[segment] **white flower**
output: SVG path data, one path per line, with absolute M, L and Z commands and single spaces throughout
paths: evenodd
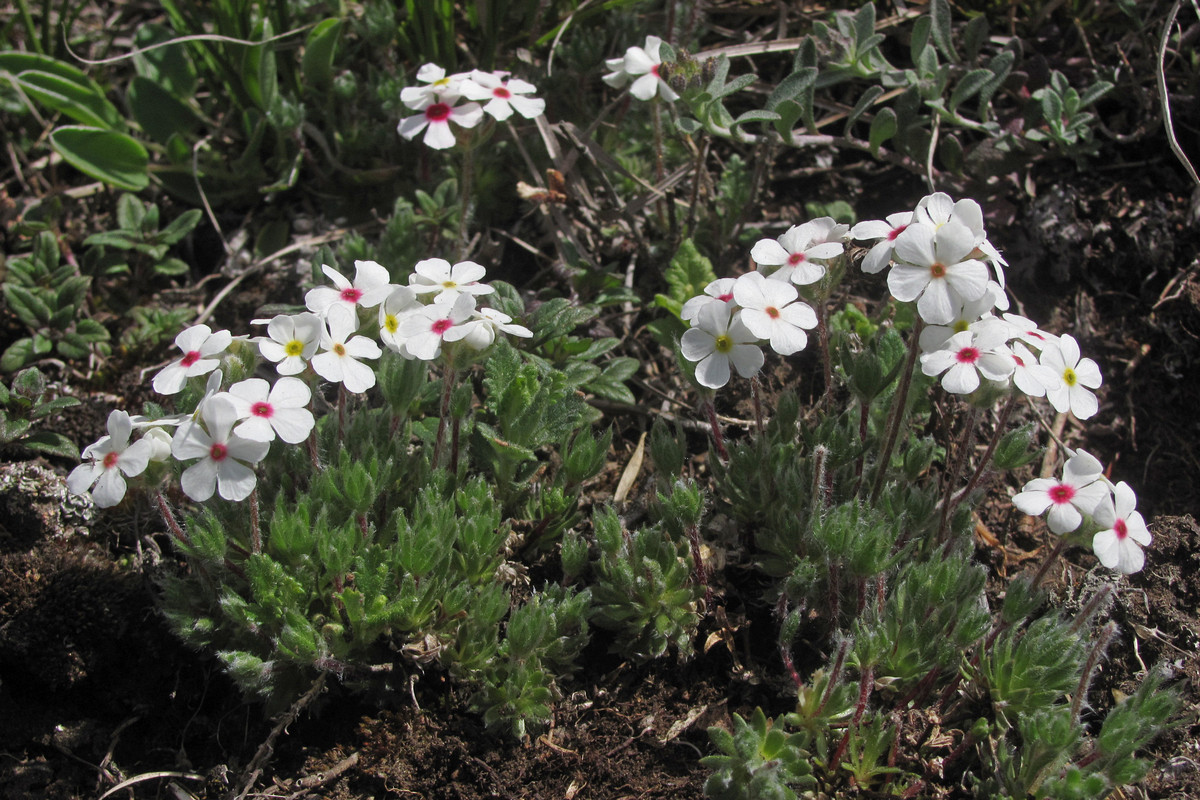
M 357 316 L 343 306 L 336 305 L 330 308 L 327 320 L 327 329 L 323 331 L 321 345 L 322 351 L 312 359 L 311 366 L 318 375 L 332 383 L 342 383 L 346 390 L 355 393 L 365 392 L 376 384 L 375 374 L 370 366 L 360 363 L 357 359 L 374 359 L 382 356 L 382 351 L 374 341 L 364 336 L 353 335 L 357 328 Z
M 473 318 L 450 328 L 443 334 L 443 341 L 462 341 L 473 350 L 481 351 L 492 345 L 498 332 L 524 338 L 531 338 L 533 334 L 529 329 L 517 324 L 513 324 L 511 317 L 497 310 L 485 307 L 477 310 Z
M 410 140 L 423 130 L 427 131 L 422 141 L 428 146 L 435 149 L 445 149 L 455 146 L 456 138 L 450 126 L 451 121 L 464 128 L 473 128 L 483 119 L 483 111 L 478 103 L 470 102 L 455 107 L 458 96 L 442 96 L 431 94 L 412 107 L 422 113 L 402 119 L 397 128 L 399 134 L 405 138 Z
M 144 437 L 133 443 L 129 442 L 133 425 L 127 412 L 120 410 L 112 410 L 107 421 L 108 434 L 83 450 L 81 457 L 86 461 L 74 468 L 67 478 L 67 486 L 72 493 L 79 495 L 92 490 L 92 499 L 98 507 L 105 508 L 118 504 L 124 497 L 126 490 L 125 477 L 134 477 L 145 470 L 154 452 L 154 444 Z
M 1104 566 L 1123 574 L 1139 572 L 1144 566 L 1145 557 L 1141 548 L 1151 545 L 1152 538 L 1141 514 L 1136 511 L 1136 496 L 1132 489 L 1123 481 L 1113 486 L 1112 495 L 1104 499 L 1093 512 L 1095 521 L 1106 528 L 1094 534 L 1092 544 L 1094 552 Z
M 404 347 L 404 341 L 398 334 L 400 322 L 405 314 L 422 306 L 411 287 L 404 286 L 396 286 L 379 308 L 380 337 L 385 346 L 407 358 L 411 357 Z
M 171 451 L 172 435 L 163 428 L 155 426 L 146 429 L 140 441 L 148 442 L 151 447 L 149 461 L 161 463 L 168 461 L 171 457 Z M 182 423 L 183 419 L 170 421 L 176 426 Z
M 475 297 L 470 294 L 460 294 L 452 305 L 444 303 L 436 303 L 415 309 L 401 321 L 397 334 L 403 338 L 405 347 L 413 357 L 426 361 L 434 360 L 440 353 L 443 340 L 451 329 L 462 324 L 471 318 L 475 308 Z
M 733 302 L 733 288 L 736 282 L 736 278 L 720 278 L 709 283 L 704 290 L 704 294 L 691 298 L 683 304 L 680 314 L 682 320 L 690 323 L 694 321 L 701 308 L 711 303 L 721 303 L 727 306 Z
M 1063 384 L 1058 374 L 1053 370 L 1039 363 L 1037 359 L 1021 341 L 1012 341 L 1010 345 L 1012 356 L 1016 365 L 1012 377 L 1012 382 L 1021 392 L 1030 397 L 1044 397 L 1049 389 L 1057 389 Z
M 1013 496 L 1012 501 L 1017 508 L 1028 515 L 1037 516 L 1048 510 L 1047 522 L 1052 533 L 1061 534 L 1073 531 L 1081 525 L 1083 513 L 1091 515 L 1108 494 L 1108 489 L 1102 479 L 1103 468 L 1099 461 L 1085 451 L 1078 449 L 1066 463 L 1062 480 L 1037 478 L 1027 483 L 1021 492 Z
M 1011 313 L 1006 313 L 1001 316 L 1012 328 L 1012 338 L 1017 338 L 1040 352 L 1048 346 L 1056 346 L 1058 337 L 1050 333 L 1040 330 L 1035 322 L 1022 316 Z
M 973 235 L 967 227 L 953 220 L 939 227 L 921 223 L 910 224 L 895 240 L 896 263 L 888 274 L 888 287 L 894 297 L 903 302 L 917 300 L 917 310 L 926 323 L 947 324 L 953 320 L 957 309 L 966 302 L 978 299 L 987 291 L 988 275 L 986 266 L 981 262 L 968 258 L 975 248 Z
M 546 100 L 525 96 L 537 91 L 536 87 L 525 81 L 515 78 L 504 79 L 504 73 L 490 73 L 474 69 L 460 87 L 461 94 L 472 101 L 488 101 L 483 107 L 483 111 L 499 121 L 507 120 L 512 114 L 514 110 L 526 119 L 533 119 L 544 113 Z
M 1069 411 L 1081 420 L 1088 419 L 1098 411 L 1098 401 L 1095 394 L 1088 390 L 1098 388 L 1103 381 L 1098 365 L 1091 358 L 1081 358 L 1078 344 L 1072 336 L 1065 334 L 1059 337 L 1055 346 L 1047 345 L 1040 354 L 1040 363 L 1054 370 L 1061 378 L 1061 384 L 1056 388 L 1048 388 L 1046 396 L 1055 410 L 1061 413 Z
M 259 378 L 251 378 L 230 386 L 228 394 L 233 403 L 239 419 L 244 420 L 233 429 L 233 433 L 249 440 L 271 442 L 277 437 L 290 444 L 302 442 L 307 438 L 315 423 L 313 415 L 307 407 L 311 399 L 311 390 L 304 382 L 293 377 L 281 377 L 273 386 Z
M 276 315 L 268 324 L 267 337 L 258 337 L 257 341 L 261 355 L 269 361 L 276 363 L 276 371 L 281 375 L 295 375 L 303 372 L 319 346 L 323 324 L 318 315 L 308 312 L 304 312 L 297 315 Z
M 976 201 L 969 199 L 963 199 L 956 202 L 945 193 L 937 192 L 923 198 L 918 204 L 914 219 L 939 227 L 951 221 L 955 221 L 964 225 L 972 232 L 975 248 L 971 258 L 983 258 L 991 262 L 996 275 L 996 279 L 1002 290 L 1005 284 L 1005 277 L 1002 269 L 1007 263 L 996 248 L 989 243 L 986 237 L 982 209 Z M 1001 309 L 1007 309 L 1007 298 L 1002 292 L 999 299 Z
M 949 338 L 955 334 L 983 324 L 988 326 L 1000 325 L 1008 332 L 1006 338 L 1012 338 L 1011 329 L 988 312 L 993 308 L 995 293 L 1001 291 L 996 283 L 989 282 L 986 292 L 977 300 L 964 302 L 959 306 L 954 318 L 945 325 L 928 325 L 921 330 L 919 342 L 922 352 L 931 352 L 942 347 Z
M 178 427 L 172 443 L 172 453 L 178 460 L 201 459 L 184 471 L 181 477 L 181 488 L 193 501 L 202 502 L 212 497 L 215 490 L 225 500 L 240 501 L 250 495 L 256 484 L 255 472 L 246 464 L 256 464 L 267 454 L 270 444 L 266 442 L 253 441 L 232 433 L 232 427 L 237 421 L 237 413 L 231 400 L 226 395 L 217 395 L 206 400 L 201 406 L 202 425 L 197 420 Z
M 402 88 L 400 97 L 403 104 L 409 108 L 417 110 L 425 108 L 429 103 L 439 101 L 451 101 L 460 97 L 462 84 L 466 76 L 461 74 L 447 75 L 443 67 L 427 62 L 417 71 L 417 79 L 427 85 Z
M 431 258 L 418 262 L 409 278 L 409 289 L 418 294 L 438 293 L 433 299 L 435 303 L 452 303 L 463 293 L 477 296 L 493 293 L 493 287 L 479 282 L 487 272 L 483 266 L 471 261 L 458 262 L 452 266 L 446 260 L 439 258 Z
M 326 316 L 330 308 L 336 304 L 354 310 L 359 307 L 372 308 L 378 305 L 387 297 L 391 290 L 390 275 L 385 267 L 373 261 L 355 260 L 355 278 L 353 283 L 332 267 L 323 264 L 322 270 L 333 282 L 336 288 L 322 286 L 310 290 L 305 296 L 305 302 L 310 311 L 322 317 Z
M 175 345 L 183 351 L 184 356 L 165 367 L 155 375 L 152 384 L 155 391 L 165 395 L 175 394 L 182 390 L 188 378 L 206 374 L 219 367 L 220 359 L 214 357 L 224 352 L 233 340 L 232 334 L 226 329 L 213 333 L 207 325 L 200 324 L 189 328 L 181 332 L 175 339 Z
M 739 315 L 740 320 L 750 332 L 761 339 L 769 340 L 771 348 L 780 355 L 787 356 L 804 349 L 807 343 L 807 335 L 804 330 L 816 327 L 818 321 L 814 310 L 805 303 L 797 301 L 798 291 L 792 284 L 767 279 L 757 272 L 752 272 L 738 277 L 734 287 L 734 299 L 742 309 Z
M 875 274 L 886 268 L 892 259 L 895 240 L 912 221 L 913 212 L 901 212 L 887 216 L 885 220 L 870 220 L 857 223 L 850 231 L 850 237 L 856 240 L 878 240 L 864 257 L 860 266 L 864 273 Z
M 703 386 L 714 389 L 724 386 L 729 381 L 731 364 L 743 378 L 752 377 L 764 364 L 764 356 L 760 348 L 755 345 L 757 338 L 731 311 L 725 304 L 712 303 L 703 307 L 693 322 L 693 327 L 684 333 L 680 343 L 682 355 L 690 361 L 697 362 L 696 375 L 698 382 Z
M 630 93 L 639 100 L 648 101 L 657 94 L 666 102 L 674 102 L 679 97 L 659 75 L 662 60 L 660 54 L 662 40 L 658 37 L 650 35 L 646 39 L 644 47 L 630 46 L 622 59 L 608 59 L 605 64 L 613 71 L 603 77 L 604 82 L 615 88 L 621 88 L 631 81 Z
M 945 373 L 941 384 L 946 391 L 957 394 L 969 394 L 979 387 L 982 377 L 994 381 L 1003 381 L 1013 372 L 1014 364 L 1011 354 L 1006 348 L 1007 328 L 1000 320 L 995 320 L 995 325 L 977 327 L 955 334 L 947 340 L 943 347 L 920 356 L 922 372 L 931 377 Z
M 841 240 L 848 231 L 848 226 L 839 224 L 829 217 L 822 217 L 792 227 L 777 239 L 761 239 L 751 249 L 751 258 L 761 267 L 780 267 L 770 272 L 769 277 L 776 280 L 789 280 L 798 285 L 806 285 L 818 282 L 825 273 L 825 266 L 813 259 L 829 259 L 839 255 L 845 250 Z

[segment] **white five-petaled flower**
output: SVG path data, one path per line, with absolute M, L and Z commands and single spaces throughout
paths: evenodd
M 1102 479 L 1103 468 L 1099 461 L 1085 451 L 1077 450 L 1066 462 L 1062 479 L 1038 478 L 1027 483 L 1021 492 L 1013 496 L 1012 501 L 1017 508 L 1028 515 L 1037 516 L 1048 510 L 1047 521 L 1050 530 L 1057 534 L 1064 534 L 1076 530 L 1082 522 L 1084 513 L 1091 515 L 1108 494 L 1109 490 Z
M 818 321 L 814 310 L 806 303 L 798 301 L 798 292 L 794 285 L 785 282 L 767 279 L 756 271 L 741 276 L 736 280 L 733 293 L 735 302 L 741 307 L 739 319 L 750 332 L 761 339 L 769 340 L 771 348 L 780 355 L 787 356 L 804 349 L 807 343 L 807 335 L 804 329 L 811 329 L 817 326 Z
M 127 412 L 120 410 L 112 410 L 107 421 L 108 434 L 83 450 L 81 456 L 85 462 L 74 468 L 67 478 L 67 486 L 73 494 L 83 494 L 92 488 L 92 497 L 97 507 L 106 508 L 118 504 L 124 497 L 126 490 L 126 477 L 133 477 L 142 473 L 146 468 L 154 452 L 154 443 L 144 437 L 131 444 L 129 440 L 134 426 Z
M 465 293 L 459 295 L 452 304 L 444 303 L 436 303 L 415 309 L 401 320 L 397 333 L 404 341 L 404 346 L 413 357 L 425 361 L 431 361 L 440 354 L 443 341 L 454 327 L 461 325 L 471 318 L 475 310 L 475 296 Z
M 319 346 L 323 324 L 319 316 L 310 312 L 304 312 L 297 315 L 277 315 L 268 322 L 267 337 L 258 337 L 257 341 L 261 355 L 268 360 L 275 363 L 277 373 L 285 376 L 298 374 L 304 371 Z
M 160 394 L 169 395 L 177 393 L 183 389 L 188 378 L 206 374 L 219 367 L 220 359 L 215 357 L 224 352 L 233 340 L 232 334 L 227 330 L 212 332 L 208 326 L 203 324 L 189 327 L 175 337 L 175 345 L 183 351 L 184 356 L 165 367 L 156 374 L 152 383 L 154 390 Z
M 193 501 L 202 502 L 212 497 L 215 490 L 225 500 L 240 501 L 249 496 L 256 484 L 255 471 L 246 464 L 256 464 L 269 452 L 269 442 L 250 440 L 233 433 L 232 429 L 238 418 L 233 402 L 225 395 L 221 394 L 206 399 L 199 408 L 199 419 L 180 425 L 172 442 L 172 454 L 179 460 L 200 459 L 181 474 L 181 488 Z
M 337 304 L 328 310 L 327 327 L 322 333 L 321 352 L 312 359 L 311 364 L 314 371 L 324 379 L 334 383 L 342 383 L 346 390 L 355 393 L 364 393 L 376 384 L 375 370 L 357 359 L 376 359 L 382 355 L 382 351 L 374 341 L 364 336 L 354 335 L 358 325 L 357 317 L 353 311 Z
M 311 389 L 302 381 L 293 377 L 281 377 L 272 385 L 259 378 L 251 378 L 233 385 L 227 392 L 241 421 L 233 430 L 234 434 L 253 441 L 273 441 L 277 436 L 285 442 L 295 444 L 303 441 L 307 438 L 315 423 L 313 415 L 307 407 L 311 399 Z
M 355 277 L 353 283 L 330 266 L 323 265 L 322 270 L 336 287 L 316 287 L 305 294 L 306 305 L 310 311 L 322 317 L 326 316 L 330 308 L 336 304 L 356 311 L 357 307 L 372 308 L 380 304 L 391 291 L 390 276 L 387 269 L 376 262 L 356 260 L 355 265 Z
M 1142 548 L 1151 545 L 1152 538 L 1141 514 L 1136 511 L 1136 494 L 1123 480 L 1112 487 L 1112 494 L 1101 501 L 1096 508 L 1093 515 L 1096 522 L 1105 528 L 1093 536 L 1092 544 L 1094 552 L 1104 566 L 1123 574 L 1139 572 L 1144 566 L 1145 558 Z
M 845 251 L 842 239 L 848 231 L 848 226 L 836 223 L 831 217 L 822 217 L 792 227 L 777 239 L 761 239 L 751 248 L 751 257 L 766 275 L 769 269 L 768 277 L 777 280 L 789 280 L 798 285 L 807 285 L 817 282 L 825 275 L 826 267 L 818 261 L 833 258 Z
M 1030 397 L 1044 397 L 1048 390 L 1061 387 L 1061 379 L 1055 371 L 1039 363 L 1036 356 L 1035 357 L 1022 341 L 1012 341 L 1009 345 L 1016 366 L 1012 375 L 1012 383 L 1020 391 Z
M 870 220 L 857 223 L 850 231 L 850 237 L 858 241 L 877 240 L 861 261 L 861 271 L 871 274 L 878 273 L 888 266 L 892 259 L 895 240 L 912 221 L 913 212 L 902 212 L 889 215 L 883 220 Z
M 988 272 L 984 263 L 970 258 L 975 246 L 973 234 L 965 225 L 952 220 L 939 227 L 924 223 L 912 223 L 895 239 L 896 262 L 888 275 L 888 287 L 893 296 L 902 302 L 917 301 L 917 309 L 924 321 L 933 324 L 946 324 L 952 322 L 958 308 L 967 301 L 978 300 L 988 289 Z
M 729 381 L 731 364 L 743 378 L 748 378 L 757 373 L 764 363 L 764 355 L 756 344 L 757 338 L 733 312 L 730 307 L 722 303 L 713 303 L 702 307 L 690 329 L 684 333 L 680 343 L 682 355 L 690 361 L 696 362 L 696 380 L 703 386 L 714 390 L 723 386 Z
M 513 322 L 510 316 L 492 308 L 485 307 L 476 310 L 474 317 L 458 325 L 452 326 L 443 335 L 443 341 L 463 341 L 471 350 L 481 351 L 492 345 L 498 332 L 522 338 L 531 338 L 533 334 L 529 329 Z
M 662 40 L 657 36 L 648 35 L 644 47 L 630 46 L 622 58 L 607 59 L 606 66 L 613 71 L 603 77 L 604 82 L 614 88 L 622 88 L 631 81 L 630 94 L 640 100 L 647 101 L 658 95 L 664 102 L 674 102 L 679 97 L 660 76 Z
M 409 278 L 409 289 L 418 294 L 438 293 L 433 297 L 434 303 L 445 304 L 452 303 L 462 294 L 477 296 L 493 293 L 494 289 L 489 285 L 479 282 L 487 272 L 481 264 L 470 261 L 459 262 L 451 266 L 446 260 L 439 258 L 431 258 L 418 262 Z
M 953 319 L 945 325 L 927 325 L 920 331 L 919 342 L 922 352 L 932 352 L 942 347 L 949 338 L 953 335 L 980 325 L 991 326 L 1000 322 L 990 312 L 994 304 L 994 293 L 1001 291 L 996 283 L 990 282 L 984 294 L 976 300 L 963 302 L 959 307 Z M 1010 331 L 1008 338 L 1013 338 Z
M 455 145 L 456 138 L 450 126 L 451 121 L 464 128 L 473 128 L 482 120 L 484 112 L 478 103 L 468 102 L 462 105 L 455 105 L 460 96 L 456 92 L 449 94 L 428 93 L 415 104 L 405 103 L 421 113 L 402 119 L 397 128 L 399 134 L 410 141 L 422 130 L 426 131 L 423 140 L 424 144 L 435 149 L 447 149 Z
M 1011 354 L 1006 348 L 1007 328 L 1001 320 L 991 320 L 995 325 L 979 325 L 951 336 L 940 349 L 920 356 L 922 372 L 931 377 L 945 373 L 942 379 L 942 386 L 946 391 L 957 394 L 969 394 L 979 387 L 982 377 L 994 381 L 1003 381 L 1014 371 L 1014 364 Z
M 482 108 L 483 112 L 500 121 L 507 120 L 515 111 L 526 119 L 533 119 L 544 113 L 546 100 L 527 96 L 538 90 L 532 84 L 517 78 L 504 78 L 505 73 L 493 73 L 474 70 L 459 88 L 463 96 L 474 101 L 487 101 Z
M 462 74 L 447 75 L 445 69 L 433 63 L 426 63 L 419 68 L 416 77 L 423 85 L 405 87 L 401 91 L 400 99 L 406 107 L 418 110 L 424 108 L 427 103 L 432 101 L 457 99 L 461 94 L 461 86 L 466 76 Z
M 694 321 L 701 308 L 711 303 L 720 303 L 727 306 L 733 303 L 733 288 L 736 282 L 736 278 L 720 278 L 709 283 L 704 289 L 704 294 L 689 298 L 682 306 L 680 316 L 683 321 L 690 323 Z
M 398 334 L 400 322 L 405 314 L 422 305 L 413 290 L 407 286 L 396 286 L 379 308 L 380 338 L 387 347 L 407 358 L 411 357 L 404 348 L 404 340 Z
M 1078 344 L 1072 336 L 1065 334 L 1058 338 L 1056 344 L 1046 346 L 1041 352 L 1039 361 L 1061 377 L 1061 384 L 1055 388 L 1048 388 L 1046 396 L 1055 410 L 1061 413 L 1069 411 L 1081 420 L 1088 419 L 1098 411 L 1098 400 L 1092 391 L 1101 385 L 1102 377 L 1098 365 L 1091 358 L 1081 358 Z
M 950 221 L 959 222 L 971 230 L 976 248 L 970 257 L 978 259 L 983 258 L 991 263 L 1001 290 L 1006 283 L 1003 268 L 1007 263 L 998 251 L 986 238 L 982 208 L 976 201 L 969 199 L 953 200 L 948 194 L 937 192 L 923 198 L 919 202 L 914 216 L 917 221 L 925 222 L 940 227 Z M 997 299 L 999 309 L 1008 309 L 1007 297 L 1002 291 Z
M 1039 352 L 1049 346 L 1056 346 L 1058 337 L 1050 333 L 1040 330 L 1035 322 L 1025 317 L 1011 313 L 1004 313 L 1002 317 L 1012 328 L 1011 338 L 1019 339 Z

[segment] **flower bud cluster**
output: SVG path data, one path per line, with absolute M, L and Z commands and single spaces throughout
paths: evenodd
M 454 264 L 434 257 L 417 263 L 407 285 L 393 284 L 387 269 L 374 261 L 357 261 L 353 282 L 328 265 L 322 269 L 333 285 L 316 287 L 305 295 L 307 311 L 253 322 L 267 325 L 267 336 L 247 337 L 197 324 L 179 334 L 174 343 L 184 354 L 156 373 L 152 385 L 159 394 L 176 395 L 192 380 L 207 375 L 205 391 L 194 412 L 150 420 L 115 409 L 108 418 L 108 434 L 82 451 L 83 463 L 70 474 L 67 485 L 75 494 L 89 493 L 100 508 L 118 504 L 127 492 L 127 479 L 142 475 L 154 463 L 193 462 L 181 473 L 181 489 L 198 503 L 217 495 L 237 502 L 248 497 L 257 484 L 255 466 L 266 457 L 275 438 L 292 445 L 307 441 L 316 423 L 311 407 L 318 381 L 340 384 L 347 393 L 362 394 L 376 385 L 376 372 L 368 362 L 381 358 L 384 347 L 409 360 L 452 362 L 459 352 L 468 355 L 489 349 L 499 333 L 528 339 L 533 333 L 498 310 L 476 305 L 495 289 L 482 281 L 486 268 L 470 260 Z M 259 359 L 273 364 L 279 376 L 273 383 L 251 376 L 223 388 L 231 376 L 248 374 Z M 143 430 L 140 439 L 130 442 L 134 429 Z M 146 483 L 153 484 L 159 473 L 147 476 Z
M 424 129 L 423 143 L 434 149 L 447 149 L 455 145 L 456 138 L 450 126 L 451 121 L 462 128 L 473 128 L 481 122 L 486 114 L 498 121 L 506 121 L 515 112 L 527 119 L 534 119 L 545 111 L 545 100 L 531 96 L 536 90 L 536 86 L 517 78 L 512 78 L 507 71 L 486 72 L 479 70 L 448 75 L 442 67 L 430 63 L 422 66 L 416 76 L 423 85 L 407 87 L 401 91 L 401 101 L 407 107 L 422 113 L 404 118 L 399 124 L 398 133 L 409 141 Z

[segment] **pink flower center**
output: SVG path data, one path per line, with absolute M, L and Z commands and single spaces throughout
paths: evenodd
M 448 104 L 439 102 L 430 105 L 425 111 L 425 116 L 428 122 L 444 122 L 450 117 L 451 108 Z
M 1018 367 L 1025 367 L 1025 363 L 1022 358 L 1014 354 L 1015 355 L 1012 356 Z
M 728 303 L 734 298 L 732 292 L 719 295 L 717 299 L 723 302 Z
M 1062 505 L 1069 503 L 1073 498 L 1075 494 L 1075 488 L 1067 484 L 1059 484 L 1049 489 L 1048 494 L 1053 504 Z
M 770 318 L 774 319 L 778 319 L 780 316 L 780 311 L 775 307 L 765 307 L 765 312 Z
M 909 226 L 906 224 L 897 227 L 891 230 L 887 236 L 888 241 L 893 241 Z
M 434 322 L 431 327 L 431 331 L 439 336 L 443 335 L 447 330 L 454 326 L 450 318 L 444 318 Z
M 498 87 L 493 90 L 493 94 L 496 98 L 508 100 L 511 96 L 511 92 L 507 88 L 503 87 Z
M 936 262 L 930 266 L 930 274 L 933 279 L 940 279 L 945 277 L 947 270 L 946 266 L 940 262 Z
M 960 349 L 956 355 L 956 359 L 959 363 L 968 364 L 973 364 L 980 358 L 980 352 L 977 348 L 968 346 Z
M 213 461 L 220 462 L 227 458 L 228 454 L 228 449 L 226 445 L 219 443 L 213 443 L 210 448 L 210 457 Z
M 272 417 L 274 413 L 273 407 L 270 403 L 261 401 L 252 404 L 250 411 L 252 416 L 266 418 Z
M 791 266 L 795 266 L 805 262 L 807 260 L 807 256 L 803 253 L 792 253 L 787 260 L 787 264 Z
M 120 454 L 114 451 L 105 454 L 102 462 L 105 469 L 111 469 L 117 466 Z
M 1119 540 L 1124 540 L 1128 535 L 1128 530 L 1127 525 L 1124 519 L 1117 519 L 1113 527 L 1114 532 Z
M 650 68 L 650 73 L 657 77 L 660 77 L 660 65 L 656 64 Z
M 363 295 L 362 291 L 353 287 L 343 289 L 340 293 L 340 298 L 347 302 L 357 304 Z
M 180 362 L 183 367 L 189 367 L 196 363 L 201 357 L 200 351 L 188 351 Z

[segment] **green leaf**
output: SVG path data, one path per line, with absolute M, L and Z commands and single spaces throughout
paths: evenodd
M 185 137 L 194 132 L 201 122 L 193 110 L 155 82 L 142 76 L 135 76 L 130 83 L 127 98 L 133 117 L 148 136 L 164 146 L 176 135 Z
M 87 318 L 83 318 L 76 321 L 75 332 L 89 342 L 104 341 L 108 340 L 109 336 L 107 329 L 94 319 Z
M 848 137 L 853 126 L 857 121 L 884 91 L 882 86 L 874 85 L 869 87 L 864 91 L 856 104 L 848 116 L 844 130 L 844 135 Z
M 869 134 L 869 146 L 874 157 L 878 158 L 881 145 L 896 134 L 898 129 L 897 116 L 895 110 L 889 107 L 885 107 L 878 112 L 872 121 Z
M 933 41 L 950 62 L 958 62 L 959 58 L 953 44 L 953 37 L 951 21 L 951 9 L 948 0 L 931 0 L 929 7 L 929 16 L 931 20 L 931 32 Z
M 79 458 L 79 450 L 72 440 L 61 434 L 42 430 L 37 430 L 22 439 L 21 444 L 28 449 L 47 454 L 72 459 Z
M 196 71 L 184 43 L 175 43 L 139 52 L 133 59 L 139 75 L 147 79 L 175 98 L 191 98 L 196 86 Z M 134 38 L 135 44 L 143 49 L 152 45 L 165 43 L 177 37 L 172 29 L 160 24 L 152 23 L 139 26 Z
M 633 394 L 624 383 L 636 372 L 640 365 L 636 359 L 627 357 L 614 358 L 607 364 L 599 377 L 585 385 L 585 389 L 603 398 L 632 405 L 636 402 Z
M 751 122 L 774 122 L 782 119 L 781 115 L 772 111 L 760 109 L 750 109 L 742 114 L 733 121 L 732 128 Z
M 28 71 L 36 71 L 53 74 L 59 77 L 82 85 L 92 83 L 82 71 L 70 64 L 50 57 L 29 52 L 8 51 L 10 52 L 0 52 L 0 69 L 16 75 Z
M 77 398 L 68 396 L 61 396 L 40 404 L 30 410 L 30 418 L 35 420 L 47 417 L 64 409 L 80 405 L 81 403 Z
M 795 71 L 781 81 L 769 95 L 765 105 L 768 110 L 777 110 L 777 106 L 786 101 L 794 101 L 808 88 L 815 83 L 818 72 L 816 67 L 806 67 Z
M 329 18 L 318 23 L 308 35 L 301 63 L 305 86 L 317 90 L 323 90 L 332 82 L 334 58 L 341 31 L 341 19 Z
M 31 337 L 24 337 L 11 344 L 0 357 L 0 371 L 9 372 L 19 369 L 33 359 L 33 341 Z
M 46 107 L 70 117 L 74 120 L 88 126 L 116 130 L 125 129 L 124 121 L 119 112 L 90 81 L 77 82 L 51 73 L 35 71 L 25 71 L 18 76 L 18 82 L 25 93 Z
M 52 146 L 67 162 L 89 176 L 115 187 L 135 192 L 145 188 L 149 182 L 148 170 L 149 156 L 144 147 L 134 139 L 121 133 L 80 126 L 63 126 L 52 132 L 50 136 Z
M 37 328 L 50 322 L 52 313 L 48 306 L 33 292 L 25 288 L 8 283 L 4 288 L 4 297 L 10 309 L 14 311 L 24 324 L 31 328 Z
M 960 79 L 952 93 L 949 104 L 950 113 L 955 113 L 959 105 L 977 94 L 994 78 L 991 70 L 986 68 L 979 68 L 969 72 Z
M 176 218 L 165 228 L 159 232 L 157 239 L 161 244 L 172 245 L 178 242 L 195 229 L 202 216 L 202 211 L 198 209 L 189 209 Z
M 689 238 L 683 241 L 665 273 L 670 297 L 681 304 L 694 297 L 703 294 L 704 288 L 716 278 L 711 262 L 697 250 L 693 241 Z
M 186 274 L 190 269 L 189 265 L 185 262 L 178 258 L 168 258 L 157 263 L 154 268 L 155 272 L 160 275 L 169 276 L 174 276 Z

